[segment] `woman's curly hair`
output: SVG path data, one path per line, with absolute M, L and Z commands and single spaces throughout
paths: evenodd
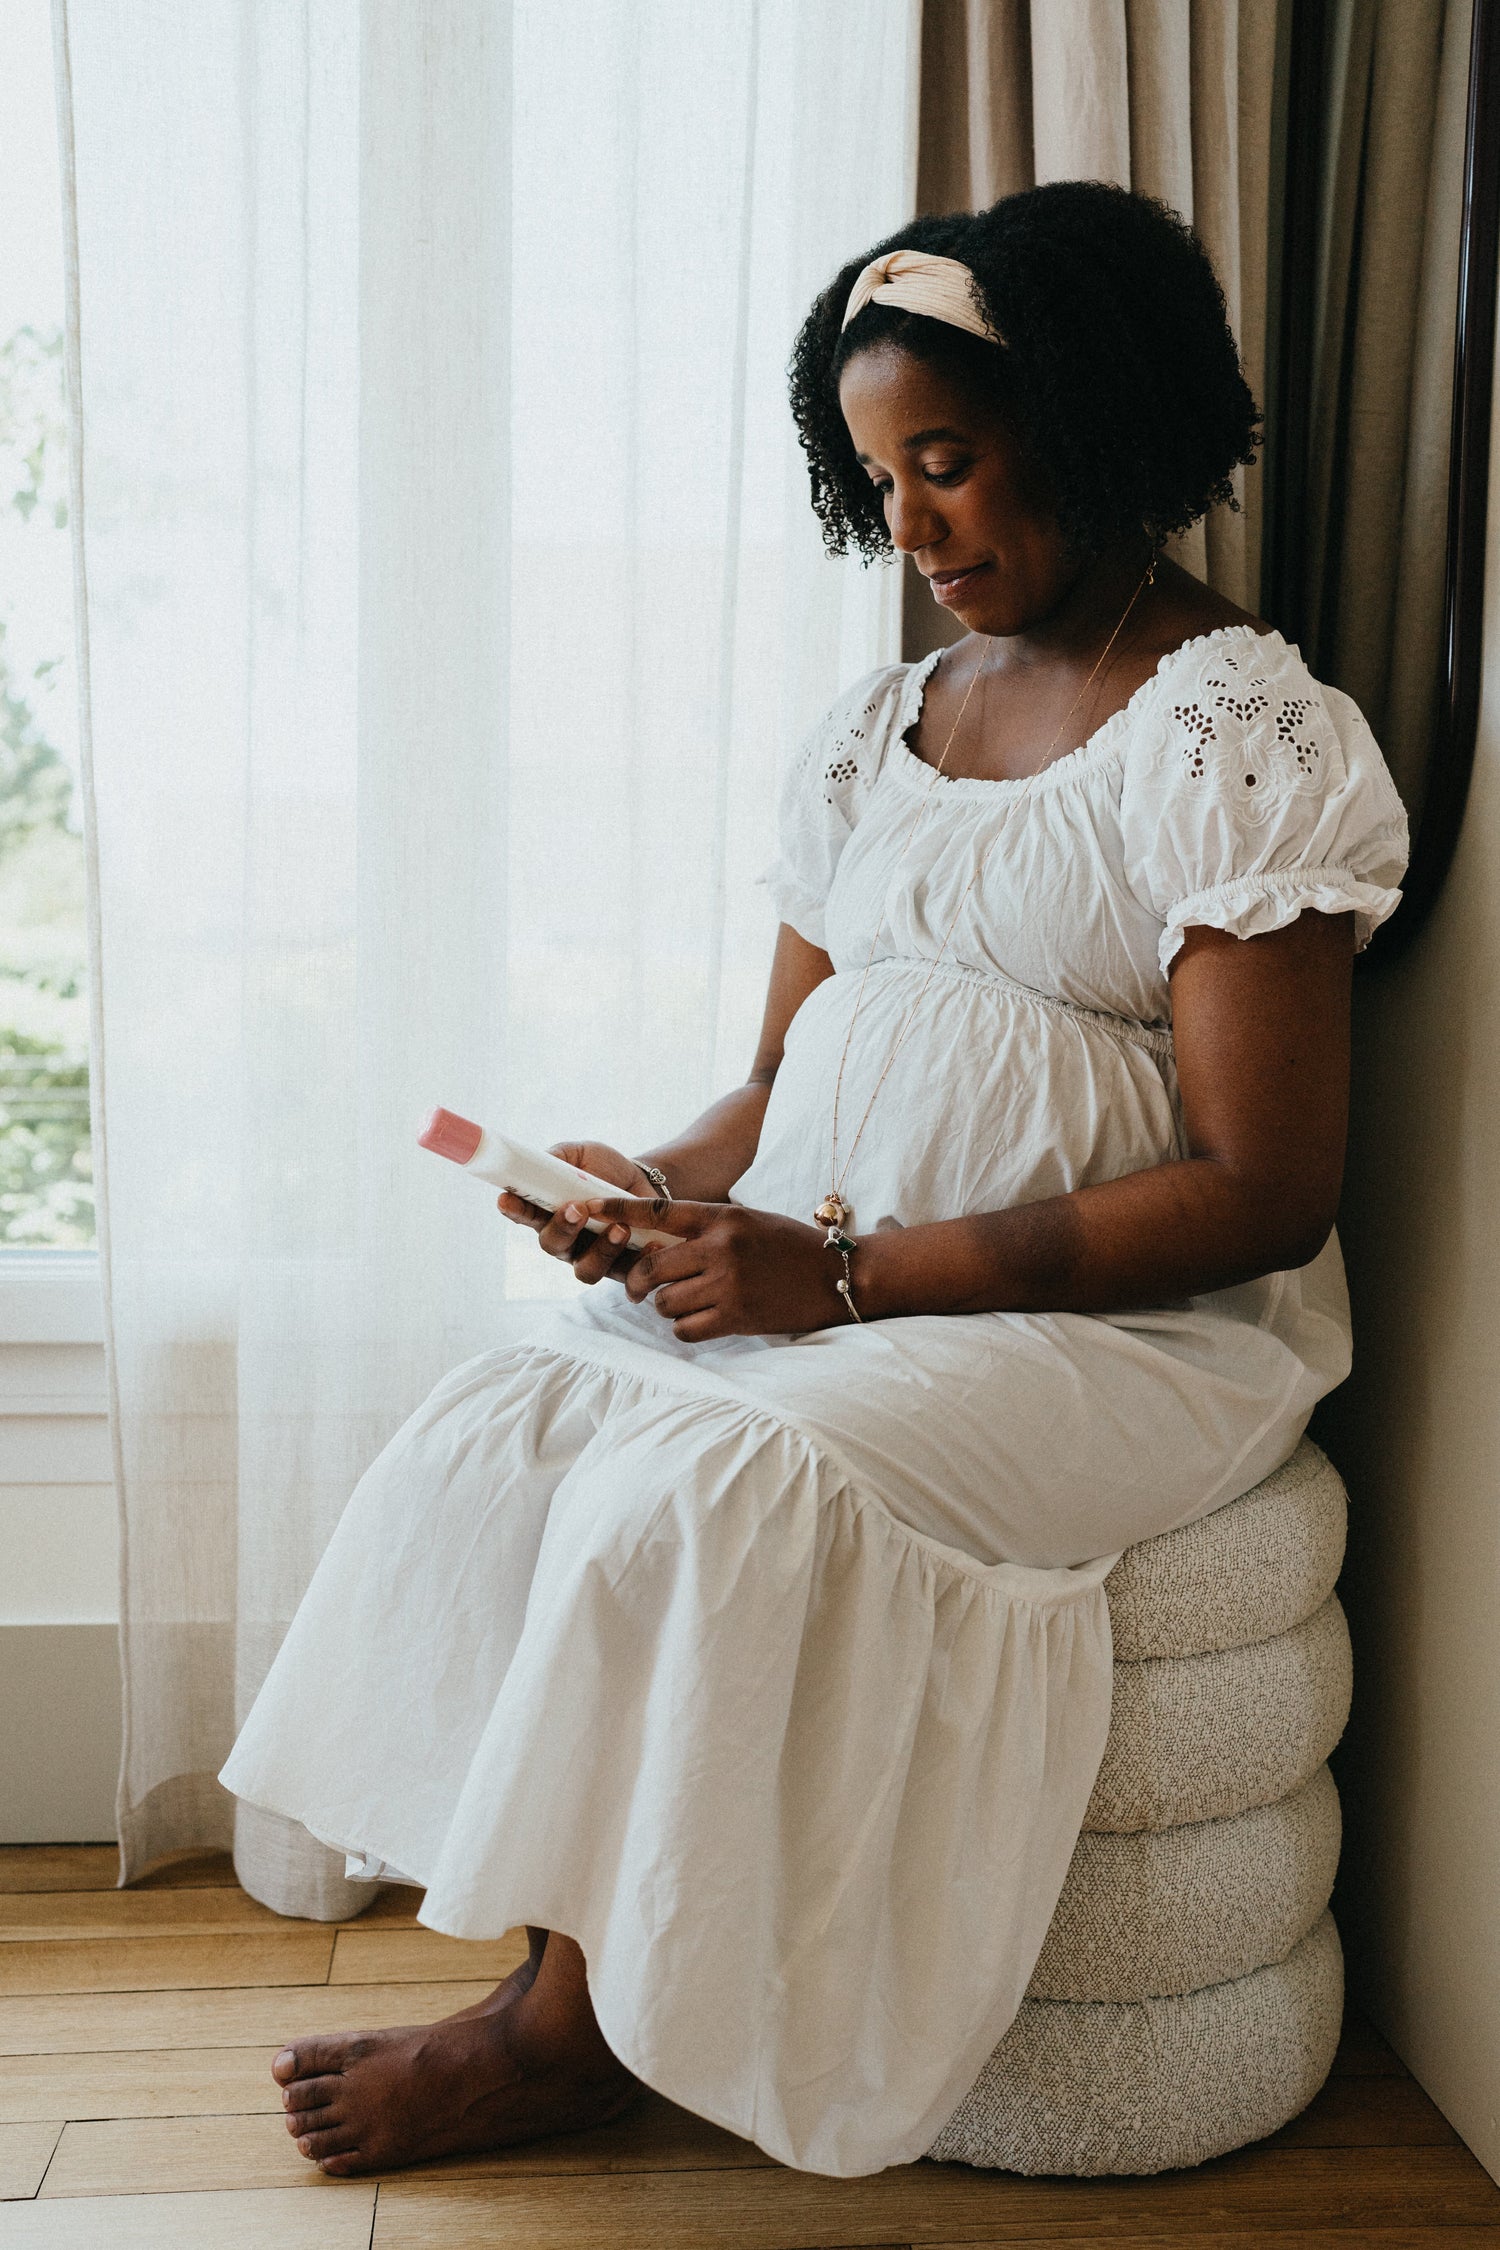
M 920 218 L 845 266 L 815 302 L 797 337 L 789 369 L 792 408 L 809 467 L 813 505 L 832 553 L 891 554 L 881 499 L 858 462 L 838 401 L 839 376 L 853 354 L 876 344 L 893 344 L 992 397 L 1048 481 L 1062 533 L 1076 552 L 1092 555 L 1123 537 L 1163 538 L 1185 529 L 1217 501 L 1233 502 L 1232 471 L 1254 459 L 1261 426 L 1228 323 L 1225 302 L 1206 252 L 1190 228 L 1163 203 L 1101 182 L 1056 182 L 1020 192 L 979 213 Z M 901 247 L 952 257 L 970 267 L 981 307 L 1004 344 L 991 343 L 944 322 L 872 301 L 841 331 L 848 294 L 868 258 Z

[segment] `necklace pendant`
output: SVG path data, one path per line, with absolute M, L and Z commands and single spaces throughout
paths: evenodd
M 816 1222 L 822 1225 L 844 1229 L 852 1219 L 853 1213 L 852 1208 L 836 1190 L 830 1190 L 813 1215 Z

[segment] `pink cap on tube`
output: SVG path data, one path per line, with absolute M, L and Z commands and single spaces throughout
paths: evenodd
M 483 1137 L 481 1125 L 439 1106 L 430 1112 L 419 1138 L 419 1145 L 461 1165 L 466 1165 L 473 1158 Z

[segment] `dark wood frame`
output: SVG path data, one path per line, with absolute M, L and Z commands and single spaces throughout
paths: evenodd
M 1370 949 L 1375 960 L 1392 959 L 1408 948 L 1432 911 L 1451 864 L 1464 814 L 1473 766 L 1481 693 L 1491 419 L 1500 267 L 1500 7 L 1495 0 L 1474 0 L 1469 76 L 1451 432 L 1441 675 L 1428 786 L 1415 831 L 1403 906 Z
M 1262 604 L 1268 618 L 1292 641 L 1307 647 L 1307 578 L 1305 545 L 1318 232 L 1307 216 L 1317 211 L 1323 154 L 1323 91 L 1327 37 L 1327 0 L 1292 0 L 1284 92 L 1286 125 L 1279 235 L 1281 266 L 1277 308 L 1279 329 L 1265 465 L 1266 504 Z
M 1363 960 L 1374 967 L 1400 957 L 1422 931 L 1446 879 L 1462 823 L 1473 768 L 1481 689 L 1491 412 L 1500 267 L 1500 0 L 1474 0 L 1470 51 L 1451 432 L 1441 663 L 1427 791 L 1416 821 L 1403 907 L 1379 934 Z M 1304 217 L 1316 209 L 1323 150 L 1323 83 L 1329 25 L 1326 0 L 1293 0 L 1287 80 L 1285 210 L 1305 223 L 1283 224 L 1276 428 L 1268 462 L 1269 485 L 1265 606 L 1292 639 L 1305 640 L 1306 584 L 1303 540 L 1315 274 L 1314 230 Z

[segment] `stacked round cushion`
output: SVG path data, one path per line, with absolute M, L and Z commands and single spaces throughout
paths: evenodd
M 1275 2130 L 1313 2099 L 1332 2062 L 1342 2015 L 1342 1957 L 1328 1905 L 1340 1846 L 1339 1802 L 1326 1762 L 1347 1721 L 1351 1681 L 1348 1630 L 1333 1588 L 1343 1558 L 1347 1505 L 1343 1483 L 1320 1450 L 1305 1438 L 1287 1463 L 1257 1487 L 1197 1523 L 1129 1548 L 1107 1580 L 1116 1657 L 1109 1741 L 1066 1883 L 1019 2016 L 931 2150 L 932 2157 L 1035 2174 L 1137 2174 L 1196 2164 Z

